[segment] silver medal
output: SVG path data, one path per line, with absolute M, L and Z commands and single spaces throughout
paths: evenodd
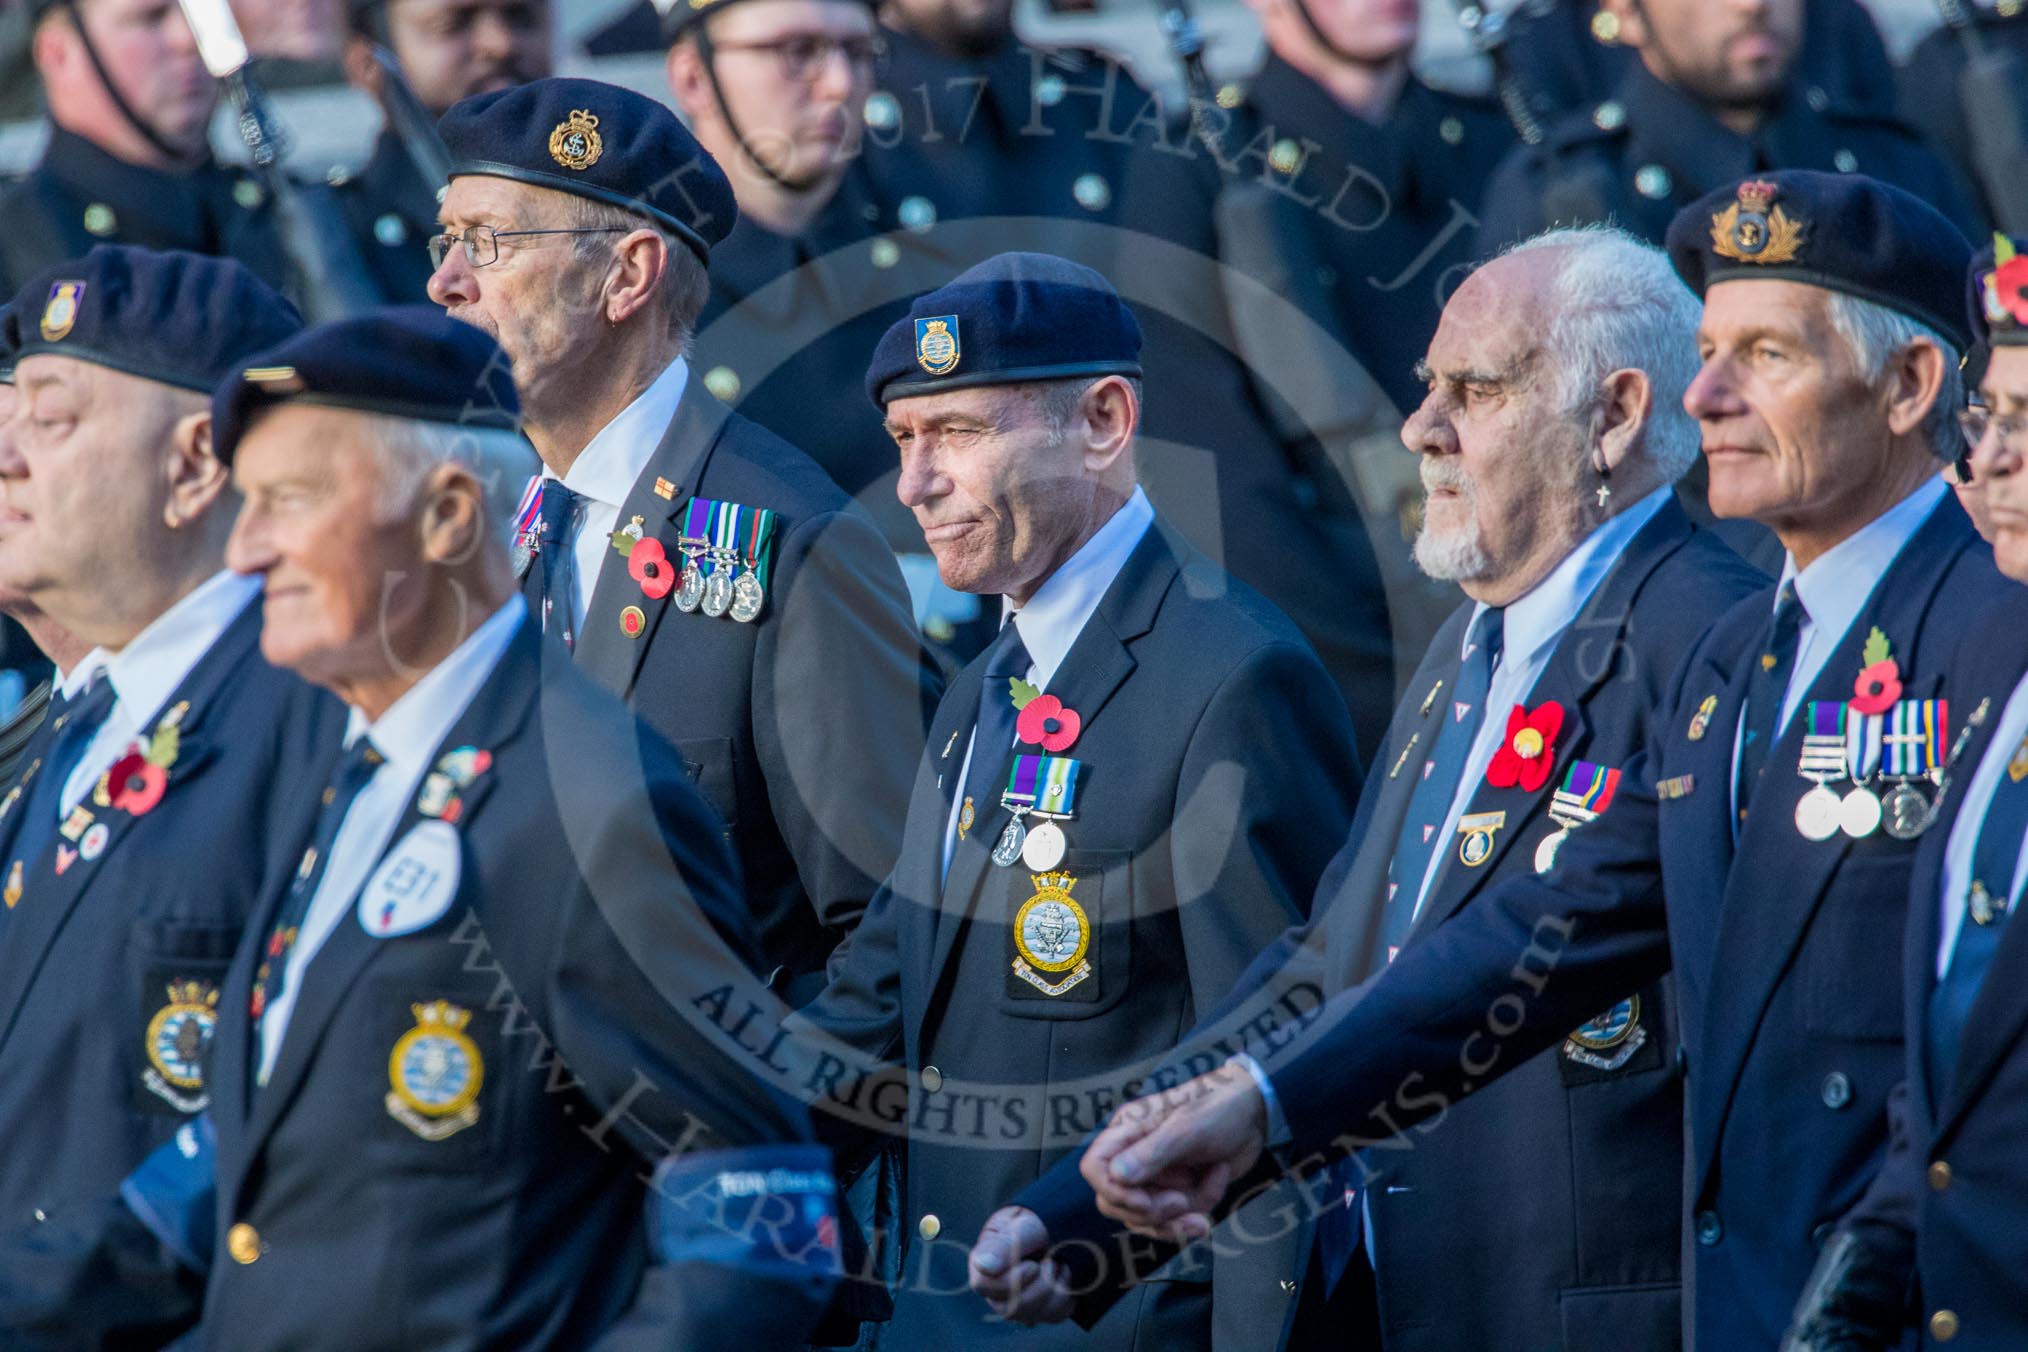
M 991 855 L 992 863 L 1002 867 L 1009 867 L 1021 858 L 1026 838 L 1028 833 L 1018 814 L 1007 825 Z
M 701 606 L 702 612 L 711 617 L 721 617 L 727 612 L 733 600 L 733 584 L 724 567 L 720 566 L 705 579 Z
M 1840 807 L 1839 825 L 1846 835 L 1855 839 L 1866 837 L 1878 830 L 1882 820 L 1882 809 L 1880 800 L 1874 792 L 1862 785 L 1854 788 L 1845 795 Z
M 687 613 L 696 612 L 703 598 L 705 585 L 703 574 L 694 560 L 687 560 L 680 576 L 674 599 L 679 609 Z
M 749 623 L 758 617 L 765 600 L 765 593 L 755 573 L 744 572 L 734 581 L 730 611 L 731 617 L 740 623 Z
M 1902 783 L 1890 792 L 1884 804 L 1884 828 L 1890 836 L 1900 840 L 1911 840 L 1920 836 L 1930 825 L 1930 804 L 1921 792 L 1908 783 Z
M 1795 819 L 1798 831 L 1805 838 L 1814 842 L 1826 841 L 1839 832 L 1843 802 L 1838 795 L 1820 782 L 1806 793 L 1795 809 Z
M 1539 842 L 1534 858 L 1535 869 L 1538 874 L 1548 873 L 1553 866 L 1561 846 L 1571 833 L 1567 825 Z
M 1040 873 L 1054 869 L 1062 860 L 1066 851 L 1066 840 L 1063 831 L 1052 821 L 1046 821 L 1027 834 L 1021 853 L 1024 864 L 1032 871 Z

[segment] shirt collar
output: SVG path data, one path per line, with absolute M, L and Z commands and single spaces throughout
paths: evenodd
M 1845 634 L 1906 543 L 1924 523 L 1947 491 L 1940 476 L 1931 475 L 1902 501 L 1798 571 L 1793 555 L 1786 556 L 1780 582 L 1793 583 L 1811 627 L 1834 634 Z
M 262 589 L 261 578 L 221 570 L 163 612 L 117 653 L 97 647 L 80 663 L 71 678 L 80 690 L 94 668 L 104 666 L 117 700 L 137 728 L 165 705 L 192 669 Z
M 1012 617 L 1037 674 L 1036 685 L 1045 688 L 1125 563 L 1154 520 L 1153 508 L 1138 485 L 1131 496 L 1094 535 L 1044 582 L 1024 606 L 1003 597 L 1003 616 Z
M 679 355 L 651 384 L 592 438 L 561 480 L 577 494 L 617 510 L 624 504 L 660 442 L 687 385 L 687 362 Z M 545 467 L 544 478 L 559 477 Z
M 1504 609 L 1500 663 L 1529 663 L 1543 647 L 1556 642 L 1574 623 L 1602 579 L 1635 536 L 1660 511 L 1675 490 L 1664 485 L 1594 528 L 1539 584 Z M 1476 607 L 1461 643 L 1468 641 L 1479 614 L 1485 609 L 1483 603 Z
M 497 665 L 527 611 L 522 595 L 515 593 L 452 652 L 399 697 L 377 720 L 369 721 L 358 707 L 351 707 L 343 745 L 349 748 L 363 735 L 371 737 L 374 746 L 399 775 L 416 778 Z

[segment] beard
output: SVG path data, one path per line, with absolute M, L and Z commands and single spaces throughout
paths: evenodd
M 1492 571 L 1493 562 L 1485 545 L 1477 511 L 1478 502 L 1475 486 L 1462 469 L 1447 461 L 1425 458 L 1419 470 L 1426 490 L 1445 489 L 1455 490 L 1465 518 L 1462 525 L 1440 529 L 1430 522 L 1426 505 L 1424 521 L 1413 546 L 1413 560 L 1430 578 L 1441 581 L 1462 581 L 1483 577 Z

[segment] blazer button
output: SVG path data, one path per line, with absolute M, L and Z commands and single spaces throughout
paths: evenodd
M 1699 1244 L 1708 1247 L 1717 1245 L 1722 1238 L 1723 1232 L 1722 1222 L 1715 1211 L 1706 1210 L 1698 1213 L 1695 1218 L 1695 1234 Z
M 1835 1071 L 1827 1075 L 1821 1087 L 1821 1099 L 1826 1107 L 1835 1110 L 1844 1108 L 1851 1101 L 1851 1086 L 1848 1078 L 1844 1073 Z
M 242 1265 L 251 1265 L 259 1259 L 263 1250 L 263 1245 L 257 1230 L 247 1222 L 235 1223 L 229 1230 L 227 1237 L 227 1250 L 234 1261 Z
M 934 1240 L 941 1232 L 941 1222 L 935 1214 L 926 1214 L 920 1220 L 918 1226 L 918 1233 L 924 1240 Z
M 1826 1221 L 1819 1224 L 1811 1230 L 1811 1241 L 1814 1248 L 1820 1251 L 1835 1232 L 1835 1222 Z
M 927 1093 L 936 1093 L 941 1089 L 943 1082 L 943 1075 L 938 1067 L 932 1065 L 923 1067 L 920 1076 L 921 1088 Z
M 1939 1342 L 1947 1342 L 1953 1340 L 1960 1330 L 1960 1320 L 1954 1311 L 1943 1309 L 1935 1312 L 1929 1320 L 1929 1330 L 1932 1337 Z
M 1953 1179 L 1953 1170 L 1947 1162 L 1939 1160 L 1929 1165 L 1926 1172 L 1928 1182 L 1933 1191 L 1942 1192 L 1948 1189 Z

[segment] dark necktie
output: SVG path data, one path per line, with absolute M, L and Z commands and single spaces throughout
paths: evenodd
M 1423 763 L 1389 864 L 1387 896 L 1383 911 L 1386 954 L 1389 962 L 1404 943 L 1415 918 L 1417 899 L 1434 854 L 1447 843 L 1439 838 L 1485 717 L 1492 672 L 1499 659 L 1504 637 L 1504 609 L 1487 607 L 1477 615 L 1468 634 L 1468 644 L 1447 699 L 1439 730 Z M 1317 1218 L 1319 1257 L 1328 1287 L 1334 1288 L 1353 1258 L 1358 1246 L 1357 1165 L 1350 1157 L 1332 1165 L 1333 1187 L 1329 1206 Z
M 9 851 L 6 884 L 10 894 L 20 878 L 16 871 L 33 869 L 58 828 L 63 787 L 117 701 L 115 687 L 103 669 L 92 676 L 85 693 L 51 715 L 55 732 L 42 764 L 16 807 L 19 822 Z M 13 908 L 10 904 L 4 911 L 11 916 Z
M 321 799 L 321 806 L 310 841 L 263 953 L 252 984 L 249 1009 L 251 1021 L 250 1051 L 252 1072 L 257 1083 L 263 1053 L 262 1020 L 285 989 L 288 961 L 323 878 L 336 837 L 356 797 L 372 779 L 384 759 L 369 738 L 362 736 L 343 754 Z
M 1780 713 L 1796 665 L 1800 630 L 1806 614 L 1792 581 L 1782 584 L 1775 609 L 1749 677 L 1736 771 L 1737 821 L 1744 822 L 1751 797 L 1779 732 Z
M 2000 942 L 2002 928 L 2010 911 L 2016 867 L 2028 829 L 2028 776 L 2016 781 L 2010 774 L 2003 774 L 1985 813 L 1975 846 L 1962 920 L 1947 969 L 1929 1001 L 1925 1045 L 1932 1093 L 1940 1100 L 1956 1060 L 1960 1040 L 1974 1002 Z
M 1476 617 L 1469 635 L 1469 643 L 1448 698 L 1445 715 L 1420 771 L 1390 864 L 1384 930 L 1389 960 L 1407 939 L 1431 860 L 1448 842 L 1439 839 L 1486 714 L 1491 676 L 1503 644 L 1504 612 L 1488 606 Z
M 1004 787 L 1009 753 L 1015 741 L 1017 713 L 1012 700 L 1011 680 L 1024 678 L 1033 664 L 1013 619 L 1007 621 L 989 649 L 976 718 L 969 765 L 962 789 L 963 795 L 974 807 L 974 831 L 1004 830 L 998 811 L 1000 792 Z
M 544 480 L 538 509 L 541 526 L 539 557 L 543 578 L 543 632 L 556 634 L 567 650 L 574 650 L 575 626 L 573 541 L 584 498 L 554 478 Z

